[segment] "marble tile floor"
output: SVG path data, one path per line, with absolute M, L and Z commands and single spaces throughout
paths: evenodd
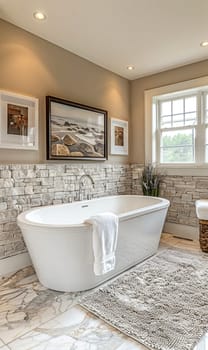
M 116 330 L 104 322 L 77 305 L 78 299 L 84 293 L 60 293 L 44 288 L 38 281 L 32 267 L 27 267 L 12 275 L 0 279 L 0 350 L 83 350 L 147 350 L 147 348 Z M 160 245 L 160 249 L 165 249 L 170 246 L 185 249 L 195 250 L 200 251 L 198 242 L 189 241 L 176 238 L 168 234 L 163 234 Z M 201 340 L 194 350 L 208 350 L 208 335 L 205 335 Z

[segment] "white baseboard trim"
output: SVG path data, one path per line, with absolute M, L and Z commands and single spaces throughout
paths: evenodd
M 13 273 L 27 266 L 32 265 L 32 263 L 30 257 L 28 253 L 23 253 L 21 254 L 20 254 L 6 258 L 0 260 L 0 276 L 3 276 L 10 273 Z
M 164 232 L 170 233 L 174 235 L 175 236 L 182 238 L 194 240 L 198 240 L 199 238 L 199 231 L 198 227 L 195 227 L 186 225 L 171 223 L 166 222 L 164 226 L 163 231 Z

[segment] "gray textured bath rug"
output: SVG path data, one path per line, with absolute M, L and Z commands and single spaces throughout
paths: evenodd
M 200 338 L 208 329 L 208 255 L 202 254 L 187 253 L 179 250 L 171 250 L 167 249 L 152 258 L 147 260 L 91 293 L 82 298 L 80 305 L 87 309 L 124 333 L 151 349 L 164 350 L 187 350 L 194 349 Z

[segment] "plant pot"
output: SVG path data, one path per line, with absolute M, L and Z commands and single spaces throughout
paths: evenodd
M 146 188 L 143 184 L 142 188 L 143 192 L 143 195 L 148 196 L 153 196 L 158 197 L 159 195 L 159 185 L 155 188 Z

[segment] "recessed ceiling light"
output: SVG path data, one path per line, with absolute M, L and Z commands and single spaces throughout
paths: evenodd
M 200 44 L 200 46 L 204 47 L 208 46 L 208 41 L 202 41 Z
M 134 69 L 134 66 L 130 65 L 126 67 L 128 68 L 127 69 L 131 71 L 132 70 Z
M 42 12 L 40 11 L 35 11 L 37 12 L 33 13 L 33 17 L 36 19 L 41 21 L 46 19 L 47 16 Z

